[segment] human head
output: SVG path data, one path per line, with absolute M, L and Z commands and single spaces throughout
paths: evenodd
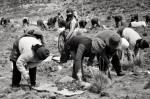
M 106 37 L 106 45 L 112 49 L 118 49 L 120 46 L 122 42 L 120 35 L 111 30 L 106 31 L 109 32 L 113 32 L 109 34 L 111 35 L 108 37 Z
M 93 39 L 92 42 L 91 52 L 96 54 L 101 52 L 105 47 L 106 45 L 101 39 L 96 37 L 96 38 Z
M 66 11 L 67 18 L 68 17 L 73 17 L 74 14 L 74 10 L 72 8 L 68 8 Z
M 48 57 L 50 53 L 48 49 L 44 46 L 42 45 L 37 44 L 34 46 L 32 46 L 32 48 L 35 52 L 35 54 L 39 60 L 44 60 Z
M 149 45 L 147 41 L 142 39 L 140 39 L 136 41 L 136 46 L 142 49 L 150 47 L 149 46 Z
M 86 24 L 87 24 L 86 20 L 80 20 L 79 23 L 80 28 L 85 28 Z
M 75 11 L 71 8 L 68 8 L 66 11 L 67 16 L 69 14 L 73 14 L 74 12 Z
M 138 22 L 138 13 L 134 14 L 131 14 L 131 22 L 136 21 Z
M 60 11 L 59 13 L 58 11 L 58 15 L 61 15 Z

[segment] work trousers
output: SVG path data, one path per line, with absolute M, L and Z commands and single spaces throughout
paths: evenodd
M 112 57 L 111 64 L 112 62 L 113 67 L 115 70 L 118 75 L 121 71 L 121 65 L 119 57 L 116 52 Z M 105 71 L 109 68 L 108 67 L 103 58 L 101 57 L 102 58 L 98 58 L 99 62 L 99 69 L 103 71 Z M 98 57 L 99 57 L 99 56 L 98 55 Z
M 21 80 L 21 74 L 16 65 L 16 62 L 13 62 L 13 68 L 12 81 L 12 85 L 19 85 Z M 37 67 L 33 67 L 35 68 L 30 68 L 29 70 L 30 82 L 32 86 L 33 84 L 33 87 L 36 83 L 36 71 Z

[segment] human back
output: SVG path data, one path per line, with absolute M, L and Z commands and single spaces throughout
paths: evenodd
M 88 37 L 84 36 L 76 36 L 72 37 L 68 42 L 68 46 L 69 44 L 71 46 L 71 50 L 76 49 L 77 49 L 79 44 L 82 44 L 86 46 L 87 48 L 90 44 L 91 45 L 92 40 Z
M 34 55 L 34 52 L 31 50 L 32 46 L 32 45 L 36 45 L 37 44 L 42 45 L 41 41 L 39 40 L 41 39 L 37 39 L 34 37 L 22 37 L 19 42 L 19 50 L 21 54 L 23 53 L 27 53 L 25 52 L 30 53 Z
M 137 40 L 142 38 L 141 37 L 139 34 L 140 33 L 138 33 L 131 28 L 126 28 L 123 30 L 123 34 L 122 34 L 125 39 L 126 37 L 127 41 L 131 44 L 129 45 L 135 46 Z

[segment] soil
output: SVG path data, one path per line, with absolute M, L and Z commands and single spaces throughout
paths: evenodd
M 65 12 L 66 8 L 71 7 L 75 9 L 79 14 L 80 17 L 82 13 L 82 7 L 81 5 L 82 1 L 78 2 L 80 0 L 75 0 L 72 3 L 71 0 L 64 0 L 64 2 L 57 0 L 57 2 L 48 3 L 47 5 L 43 4 L 33 4 L 23 5 L 23 7 L 17 7 L 13 8 L 5 7 L 1 7 L 0 17 L 10 17 L 11 21 L 15 28 L 9 26 L 5 27 L 0 26 L 0 85 L 0 98 L 5 99 L 150 99 L 150 89 L 142 89 L 147 84 L 150 79 L 149 69 L 150 57 L 150 49 L 148 48 L 141 51 L 141 64 L 137 63 L 135 64 L 126 62 L 122 63 L 122 67 L 126 74 L 125 76 L 120 77 L 116 76 L 116 74 L 112 69 L 111 73 L 113 77 L 110 86 L 106 87 L 99 93 L 93 93 L 89 91 L 85 91 L 85 93 L 68 97 L 62 95 L 46 92 L 38 92 L 34 90 L 30 90 L 26 83 L 26 82 L 23 78 L 21 82 L 21 87 L 17 88 L 12 88 L 11 85 L 12 71 L 12 67 L 11 69 L 12 64 L 9 60 L 9 56 L 12 49 L 12 45 L 15 40 L 23 34 L 22 22 L 22 18 L 26 16 L 30 18 L 29 19 L 31 24 L 35 24 L 38 19 L 41 18 L 47 20 L 49 17 L 57 15 L 58 12 L 61 12 L 65 17 Z M 97 16 L 99 19 L 101 25 L 106 25 L 110 27 L 115 27 L 114 20 L 107 20 L 108 15 L 114 15 L 118 14 L 122 15 L 126 26 L 130 19 L 130 15 L 134 13 L 139 13 L 139 20 L 145 20 L 143 16 L 150 11 L 149 6 L 149 0 L 143 0 L 139 2 L 139 0 L 103 0 L 105 1 L 99 0 L 92 0 L 94 1 L 87 0 L 83 5 L 83 11 L 84 13 L 83 18 L 89 18 Z M 72 62 L 71 59 L 68 63 L 61 65 L 54 61 L 49 62 L 45 63 L 38 67 L 37 76 L 37 83 L 41 84 L 42 83 L 55 83 L 60 79 L 68 75 L 71 76 L 72 70 Z M 42 31 L 46 42 L 47 47 L 49 48 L 50 52 L 59 56 L 60 55 L 57 48 L 57 41 L 58 37 L 57 28 L 57 23 L 54 29 L 47 31 Z M 150 29 L 149 25 L 146 27 L 134 28 L 140 35 L 150 43 L 150 34 L 149 36 Z M 89 32 L 86 35 L 92 38 L 97 34 L 97 32 L 102 30 L 102 27 L 90 30 L 89 28 L 91 24 L 88 22 L 87 26 Z M 92 76 L 89 71 L 85 69 L 87 75 L 86 79 L 87 78 L 89 82 L 93 82 Z M 58 66 L 62 66 L 62 70 L 59 70 Z M 79 87 L 76 89 L 80 89 Z

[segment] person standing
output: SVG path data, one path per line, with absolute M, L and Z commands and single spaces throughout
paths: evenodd
M 72 37 L 75 36 L 74 31 L 76 27 L 77 29 L 78 24 L 77 20 L 74 15 L 74 10 L 70 8 L 69 7 L 66 11 L 66 15 L 67 15 L 66 21 L 65 30 L 69 30 L 66 36 L 66 40 L 68 40 Z

